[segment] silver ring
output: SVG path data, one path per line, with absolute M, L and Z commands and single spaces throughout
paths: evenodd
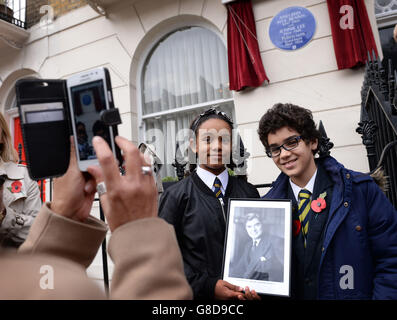
M 152 173 L 151 167 L 147 166 L 142 166 L 141 170 L 143 175 L 151 175 Z
M 103 181 L 99 183 L 98 183 L 96 187 L 96 189 L 98 193 L 99 197 L 106 193 L 107 192 L 106 185 L 104 181 Z

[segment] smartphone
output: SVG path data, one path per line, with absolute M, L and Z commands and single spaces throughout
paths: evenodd
M 116 158 L 121 162 L 121 153 L 114 141 L 114 137 L 118 134 L 116 126 L 107 126 L 101 119 L 100 113 L 104 110 L 108 110 L 114 107 L 109 71 L 105 67 L 100 67 L 71 76 L 67 79 L 66 84 L 68 94 L 69 102 L 70 117 L 79 169 L 82 171 L 87 171 L 87 166 L 99 164 L 92 143 L 93 136 L 101 136 L 108 144 Z
M 69 115 L 65 81 L 64 80 L 42 79 L 35 79 L 31 78 L 18 80 L 15 86 L 18 107 L 27 163 L 28 171 L 31 178 L 35 180 L 60 176 L 64 174 L 68 168 L 70 155 L 70 142 L 69 138 L 71 131 L 69 120 Z

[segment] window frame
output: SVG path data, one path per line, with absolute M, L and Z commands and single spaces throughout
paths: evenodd
M 374 13 L 377 25 L 377 28 L 380 29 L 394 25 L 397 23 L 397 10 L 393 10 L 395 11 L 386 12 L 378 14 Z M 375 12 L 376 1 L 377 0 L 374 0 L 374 10 Z
M 144 120 L 152 118 L 156 118 L 165 116 L 169 114 L 174 114 L 192 110 L 196 110 L 207 106 L 211 106 L 216 104 L 220 105 L 234 102 L 234 92 L 230 90 L 232 97 L 230 98 L 217 100 L 205 103 L 201 103 L 163 111 L 149 114 L 143 116 L 143 102 L 142 98 L 143 86 L 143 74 L 146 61 L 154 48 L 160 41 L 169 35 L 181 29 L 193 27 L 199 27 L 204 28 L 214 33 L 222 41 L 227 51 L 227 40 L 224 38 L 222 33 L 214 26 L 204 22 L 196 22 L 179 21 L 173 23 L 162 29 L 153 36 L 149 44 L 145 48 L 140 56 L 137 71 L 136 85 L 138 132 L 138 141 L 142 142 L 146 141 L 146 129 Z

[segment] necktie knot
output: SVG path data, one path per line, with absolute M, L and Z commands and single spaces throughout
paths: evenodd
M 299 193 L 298 195 L 298 199 L 300 200 L 305 199 L 309 199 L 311 195 L 311 192 L 310 191 L 306 189 L 302 189 Z
M 214 185 L 213 183 L 214 188 L 214 192 L 217 198 L 223 198 L 223 195 L 221 189 L 222 184 L 218 177 L 216 177 L 214 181 Z
M 222 185 L 222 184 L 219 178 L 217 176 L 214 181 L 214 187 L 221 187 Z

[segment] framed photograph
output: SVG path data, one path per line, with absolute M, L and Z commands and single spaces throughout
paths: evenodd
M 229 211 L 225 243 L 223 267 L 223 279 L 233 284 L 244 288 L 248 286 L 251 290 L 254 289 L 257 293 L 290 297 L 291 240 L 292 225 L 291 200 L 241 199 L 229 199 Z

